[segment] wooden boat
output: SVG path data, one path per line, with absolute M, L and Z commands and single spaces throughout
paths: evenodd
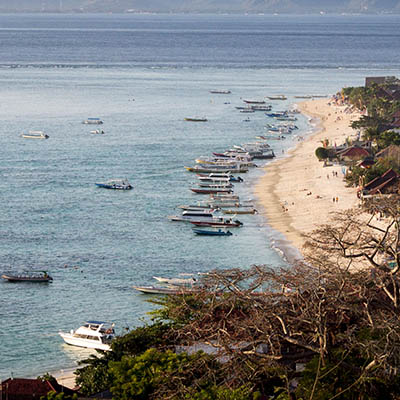
M 29 282 L 46 283 L 50 282 L 54 279 L 45 271 L 43 271 L 39 274 L 35 273 L 32 273 L 24 275 L 15 275 L 5 274 L 1 275 L 1 279 L 2 278 L 9 281 L 10 282 Z
M 185 121 L 196 122 L 207 122 L 208 120 L 207 118 L 203 117 L 185 117 L 184 119 Z
M 211 236 L 230 236 L 233 234 L 228 230 L 225 231 L 221 229 L 213 230 L 196 228 L 192 228 L 193 232 L 198 235 Z

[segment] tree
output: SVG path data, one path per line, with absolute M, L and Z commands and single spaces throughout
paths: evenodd
M 329 154 L 327 149 L 323 147 L 318 147 L 315 152 L 315 154 L 319 160 L 324 160 L 328 158 Z

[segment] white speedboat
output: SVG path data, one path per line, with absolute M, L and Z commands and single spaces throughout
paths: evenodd
M 111 349 L 110 345 L 112 340 L 115 338 L 114 324 L 101 321 L 88 321 L 76 330 L 72 330 L 68 333 L 59 331 L 59 334 L 67 344 L 85 348 L 96 349 L 107 351 Z
M 42 131 L 34 131 L 32 130 L 27 133 L 22 133 L 22 135 L 20 135 L 24 138 L 39 139 L 46 139 L 50 137 Z
M 91 134 L 102 134 L 106 133 L 104 131 L 100 129 L 98 129 L 90 131 Z

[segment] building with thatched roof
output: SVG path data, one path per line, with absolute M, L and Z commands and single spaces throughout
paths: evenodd
M 357 146 L 353 146 L 337 152 L 337 156 L 341 161 L 349 163 L 350 162 L 355 162 L 363 160 L 368 157 L 370 156 L 370 152 L 366 149 L 362 147 Z
M 393 169 L 389 169 L 382 175 L 374 179 L 367 184 L 362 188 L 362 196 L 370 195 L 387 194 L 399 193 L 400 185 L 399 187 L 400 180 L 399 174 L 395 171 Z

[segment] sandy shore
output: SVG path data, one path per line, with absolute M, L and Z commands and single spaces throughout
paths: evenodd
M 334 212 L 351 208 L 358 204 L 355 188 L 346 188 L 343 179 L 343 174 L 340 165 L 324 167 L 323 162 L 319 162 L 315 155 L 316 148 L 322 146 L 321 141 L 328 139 L 330 144 L 342 144 L 347 137 L 353 137 L 355 133 L 353 129 L 349 127 L 351 121 L 359 118 L 359 114 L 349 114 L 345 112 L 346 106 L 327 105 L 331 99 L 318 99 L 304 102 L 298 105 L 301 112 L 310 118 L 311 123 L 316 125 L 315 132 L 306 138 L 290 151 L 287 156 L 268 165 L 265 169 L 265 174 L 256 185 L 255 192 L 268 223 L 276 230 L 282 233 L 291 244 L 301 251 L 304 243 L 303 233 L 310 233 L 322 223 L 328 222 Z M 338 198 L 337 202 L 332 200 Z
M 73 389 L 77 386 L 75 382 L 76 376 L 74 373 L 76 369 L 77 368 L 69 368 L 71 369 L 61 370 L 52 374 L 60 385 Z

